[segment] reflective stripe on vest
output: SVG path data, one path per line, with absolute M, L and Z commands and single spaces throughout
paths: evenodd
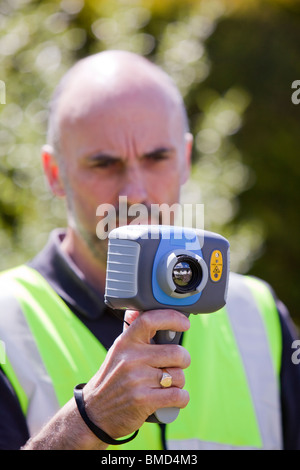
M 270 336 L 275 367 L 279 371 L 280 356 L 278 316 L 270 293 L 261 282 L 256 285 L 240 276 L 234 276 L 230 283 L 227 307 L 228 316 L 225 309 L 210 315 L 191 315 L 191 329 L 184 336 L 184 345 L 191 352 L 192 364 L 186 371 L 186 388 L 190 391 L 191 400 L 187 407 L 181 411 L 175 422 L 166 426 L 167 447 L 171 449 L 250 448 L 281 448 L 279 399 L 273 392 L 278 387 L 266 334 Z M 1 275 L 1 300 L 0 323 L 0 339 L 5 343 L 8 361 L 3 367 L 15 388 L 26 415 L 31 434 L 38 431 L 41 427 L 72 395 L 74 384 L 88 380 L 97 371 L 107 352 L 91 333 L 77 318 L 38 273 L 25 265 Z M 124 445 L 121 449 L 161 449 L 160 431 L 156 424 L 145 423 L 136 439 Z M 259 306 L 263 305 L 262 316 L 246 283 L 250 282 Z M 262 364 L 261 355 L 266 358 Z M 12 301 L 12 294 L 17 300 Z

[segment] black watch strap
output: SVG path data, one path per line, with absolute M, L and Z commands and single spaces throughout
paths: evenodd
M 135 431 L 134 434 L 129 437 L 124 439 L 118 440 L 112 438 L 100 428 L 93 423 L 89 418 L 86 413 L 84 401 L 83 396 L 83 388 L 87 384 L 83 383 L 77 385 L 74 389 L 74 397 L 80 414 L 82 418 L 91 431 L 102 441 L 108 444 L 113 445 L 120 445 L 128 442 L 134 439 L 137 435 L 139 430 Z

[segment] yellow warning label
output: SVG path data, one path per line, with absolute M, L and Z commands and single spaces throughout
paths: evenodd
M 223 260 L 222 253 L 218 250 L 214 250 L 212 253 L 210 261 L 210 276 L 212 281 L 216 282 L 220 280 L 222 275 L 223 265 Z

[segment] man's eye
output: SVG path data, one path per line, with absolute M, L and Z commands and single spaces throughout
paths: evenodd
M 111 168 L 115 166 L 117 166 L 118 162 L 117 160 L 109 158 L 102 158 L 104 159 L 99 159 L 93 162 L 93 166 L 97 168 L 106 169 Z
M 166 160 L 170 157 L 169 156 L 167 153 L 152 153 L 154 154 L 150 154 L 146 155 L 146 159 L 149 161 L 158 162 Z

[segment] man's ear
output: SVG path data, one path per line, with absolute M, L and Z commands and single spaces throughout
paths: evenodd
M 181 184 L 184 184 L 188 179 L 190 175 L 191 164 L 191 160 L 193 143 L 193 138 L 192 134 L 187 132 L 185 135 L 185 139 L 184 156 L 183 166 L 181 176 Z
M 54 158 L 54 153 L 53 148 L 49 145 L 44 145 L 42 148 L 42 163 L 45 175 L 46 175 L 47 181 L 53 194 L 59 197 L 64 197 L 65 193 L 63 185 L 61 179 L 58 165 L 55 156 Z

